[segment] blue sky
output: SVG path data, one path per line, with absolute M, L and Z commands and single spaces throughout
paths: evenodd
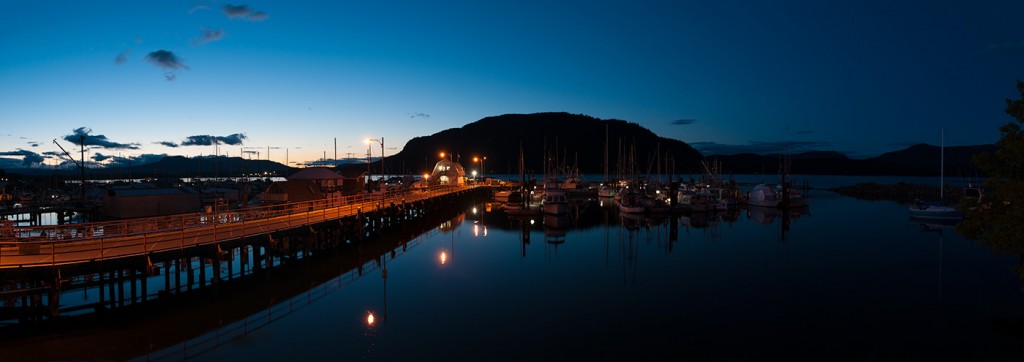
M 332 1 L 328 2 L 118 1 L 0 2 L 0 166 L 34 163 L 56 165 L 54 138 L 71 150 L 76 129 L 91 137 L 89 155 L 98 159 L 162 154 L 195 155 L 255 153 L 279 162 L 301 162 L 333 157 L 336 137 L 339 157 L 365 157 L 367 137 L 385 137 L 388 155 L 399 151 L 408 140 L 499 114 L 562 111 L 637 122 L 660 135 L 688 142 L 703 152 L 836 150 L 854 157 L 868 157 L 917 143 L 937 144 L 943 128 L 947 145 L 989 144 L 998 138 L 998 126 L 1012 120 L 1003 113 L 1005 98 L 1016 98 L 1015 81 L 1024 78 L 1024 29 L 1017 24 L 1024 2 L 912 1 L 628 1 Z

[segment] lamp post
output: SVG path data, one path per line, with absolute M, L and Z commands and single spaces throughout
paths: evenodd
M 385 157 L 384 144 L 384 136 L 379 139 L 375 139 L 371 138 L 367 139 L 368 149 L 372 142 L 378 142 L 381 146 L 381 194 L 382 192 L 380 208 L 384 208 L 384 200 L 386 192 L 386 183 L 384 180 L 385 174 L 386 176 L 384 161 Z
M 446 180 L 444 181 L 450 183 L 450 180 L 448 178 L 449 172 L 448 174 L 448 170 L 452 165 L 451 161 L 448 166 L 447 166 L 442 170 L 440 170 L 444 173 L 442 174 L 443 178 L 439 177 L 437 181 L 439 185 L 441 184 L 442 180 Z M 443 151 L 439 153 L 440 158 L 443 160 L 446 156 L 446 152 Z
M 474 157 L 473 160 L 474 163 L 479 162 L 480 164 L 480 178 L 484 178 L 485 169 L 484 168 L 484 161 L 488 158 L 485 156 L 481 157 Z

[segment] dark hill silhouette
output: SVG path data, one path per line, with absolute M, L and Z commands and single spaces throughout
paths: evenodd
M 641 173 L 645 173 L 656 153 L 674 158 L 676 171 L 680 173 L 698 169 L 700 153 L 682 141 L 660 137 L 649 130 L 636 124 L 621 120 L 605 120 L 583 115 L 564 113 L 537 113 L 533 114 L 509 114 L 485 118 L 458 128 L 448 129 L 429 136 L 412 138 L 401 151 L 385 160 L 388 173 L 405 171 L 416 175 L 432 169 L 442 151 L 451 154 L 469 170 L 480 170 L 473 162 L 473 157 L 487 157 L 484 165 L 487 174 L 517 174 L 520 143 L 523 148 L 525 167 L 539 176 L 542 172 L 545 148 L 553 159 L 557 147 L 559 163 L 569 167 L 576 165 L 582 173 L 600 174 L 604 172 L 604 160 L 606 129 L 608 133 L 609 172 L 614 174 L 619 161 L 618 150 L 620 142 L 624 150 L 636 145 L 636 166 Z M 380 172 L 379 165 L 374 165 L 374 173 Z
M 244 159 L 239 157 L 228 157 L 222 156 L 200 157 L 169 156 L 151 163 L 121 167 L 95 168 L 87 168 L 86 172 L 89 179 L 108 178 L 187 177 L 234 177 L 246 174 L 261 174 L 265 172 L 280 175 L 290 174 L 294 169 L 273 161 Z M 25 168 L 11 171 L 26 175 L 48 175 L 55 174 L 64 176 L 70 179 L 76 179 L 80 172 L 76 169 L 66 169 L 56 170 L 45 168 Z
M 637 173 L 655 172 L 657 167 L 651 165 L 656 153 L 672 156 L 676 174 L 699 174 L 701 169 L 700 162 L 705 157 L 682 141 L 660 137 L 637 124 L 621 120 L 605 120 L 583 115 L 564 113 L 537 113 L 533 114 L 510 114 L 484 118 L 459 128 L 448 129 L 429 136 L 416 137 L 409 141 L 400 153 L 385 158 L 388 173 L 420 174 L 432 169 L 441 151 L 455 155 L 468 170 L 480 170 L 480 166 L 471 162 L 474 156 L 487 158 L 484 164 L 487 174 L 517 174 L 519 149 L 522 145 L 527 170 L 539 176 L 542 172 L 545 148 L 554 158 L 556 144 L 561 164 L 571 168 L 575 164 L 582 173 L 601 174 L 604 170 L 605 139 L 607 127 L 609 173 L 614 175 L 620 162 L 619 146 L 626 155 L 635 144 Z M 832 151 L 816 151 L 790 155 L 792 173 L 799 174 L 938 176 L 940 150 L 938 146 L 920 144 L 866 159 L 852 159 L 841 153 Z M 120 167 L 87 169 L 87 178 L 204 177 L 232 177 L 248 174 L 268 172 L 286 176 L 296 169 L 271 161 L 218 156 L 189 158 L 181 156 L 169 156 L 153 163 Z M 707 156 L 721 161 L 724 173 L 741 174 L 776 174 L 779 169 L 781 155 L 736 154 Z M 995 151 L 995 145 L 945 147 L 945 170 L 948 177 L 973 177 L 982 176 L 969 160 L 975 153 Z M 55 170 L 48 168 L 13 168 L 5 171 L 9 174 L 38 175 L 58 175 L 73 179 L 79 177 L 76 169 Z M 350 164 L 339 167 L 356 171 L 367 169 L 365 164 Z M 379 161 L 372 164 L 373 174 L 381 173 Z
M 864 159 L 852 159 L 838 152 L 821 151 L 793 154 L 789 156 L 791 160 L 791 174 L 870 175 L 939 176 L 940 147 L 924 144 L 918 144 L 902 150 L 885 153 L 876 157 Z M 725 172 L 740 174 L 747 173 L 777 173 L 782 156 L 778 154 L 771 155 L 737 154 L 735 155 L 714 155 L 707 158 L 721 161 Z M 945 147 L 945 165 L 946 177 L 974 177 L 983 176 L 971 162 L 971 157 L 978 153 L 995 151 L 995 145 Z

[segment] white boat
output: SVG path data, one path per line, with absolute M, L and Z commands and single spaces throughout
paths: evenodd
M 758 184 L 751 190 L 747 201 L 749 205 L 775 208 L 780 204 L 781 200 L 778 198 L 774 188 L 766 184 Z
M 940 197 L 938 201 L 932 201 L 928 202 L 919 200 L 915 200 L 907 209 L 911 218 L 941 220 L 958 220 L 963 218 L 963 214 L 953 207 L 943 204 L 944 164 L 944 130 L 941 137 L 940 154 Z
M 749 194 L 747 202 L 750 205 L 756 206 L 777 208 L 782 207 L 801 207 L 807 205 L 807 200 L 798 190 L 791 188 L 788 189 L 788 204 L 785 203 L 786 199 L 782 188 L 778 186 L 773 187 L 766 184 L 757 184 Z
M 942 220 L 958 220 L 963 218 L 963 214 L 954 207 L 946 206 L 938 202 L 928 202 L 919 200 L 915 200 L 909 207 L 909 213 L 912 218 Z
M 546 189 L 544 195 L 542 207 L 545 214 L 552 214 L 554 215 L 567 213 L 569 211 L 568 202 L 565 190 L 555 188 L 553 189 Z

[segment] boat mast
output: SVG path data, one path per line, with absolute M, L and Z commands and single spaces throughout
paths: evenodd
M 608 178 L 609 176 L 608 153 L 609 143 L 608 145 L 609 129 L 609 125 L 610 124 L 606 123 L 606 131 L 604 149 L 604 181 L 606 184 L 609 180 Z
M 944 200 L 943 194 L 944 176 L 944 128 L 940 128 L 940 201 Z

